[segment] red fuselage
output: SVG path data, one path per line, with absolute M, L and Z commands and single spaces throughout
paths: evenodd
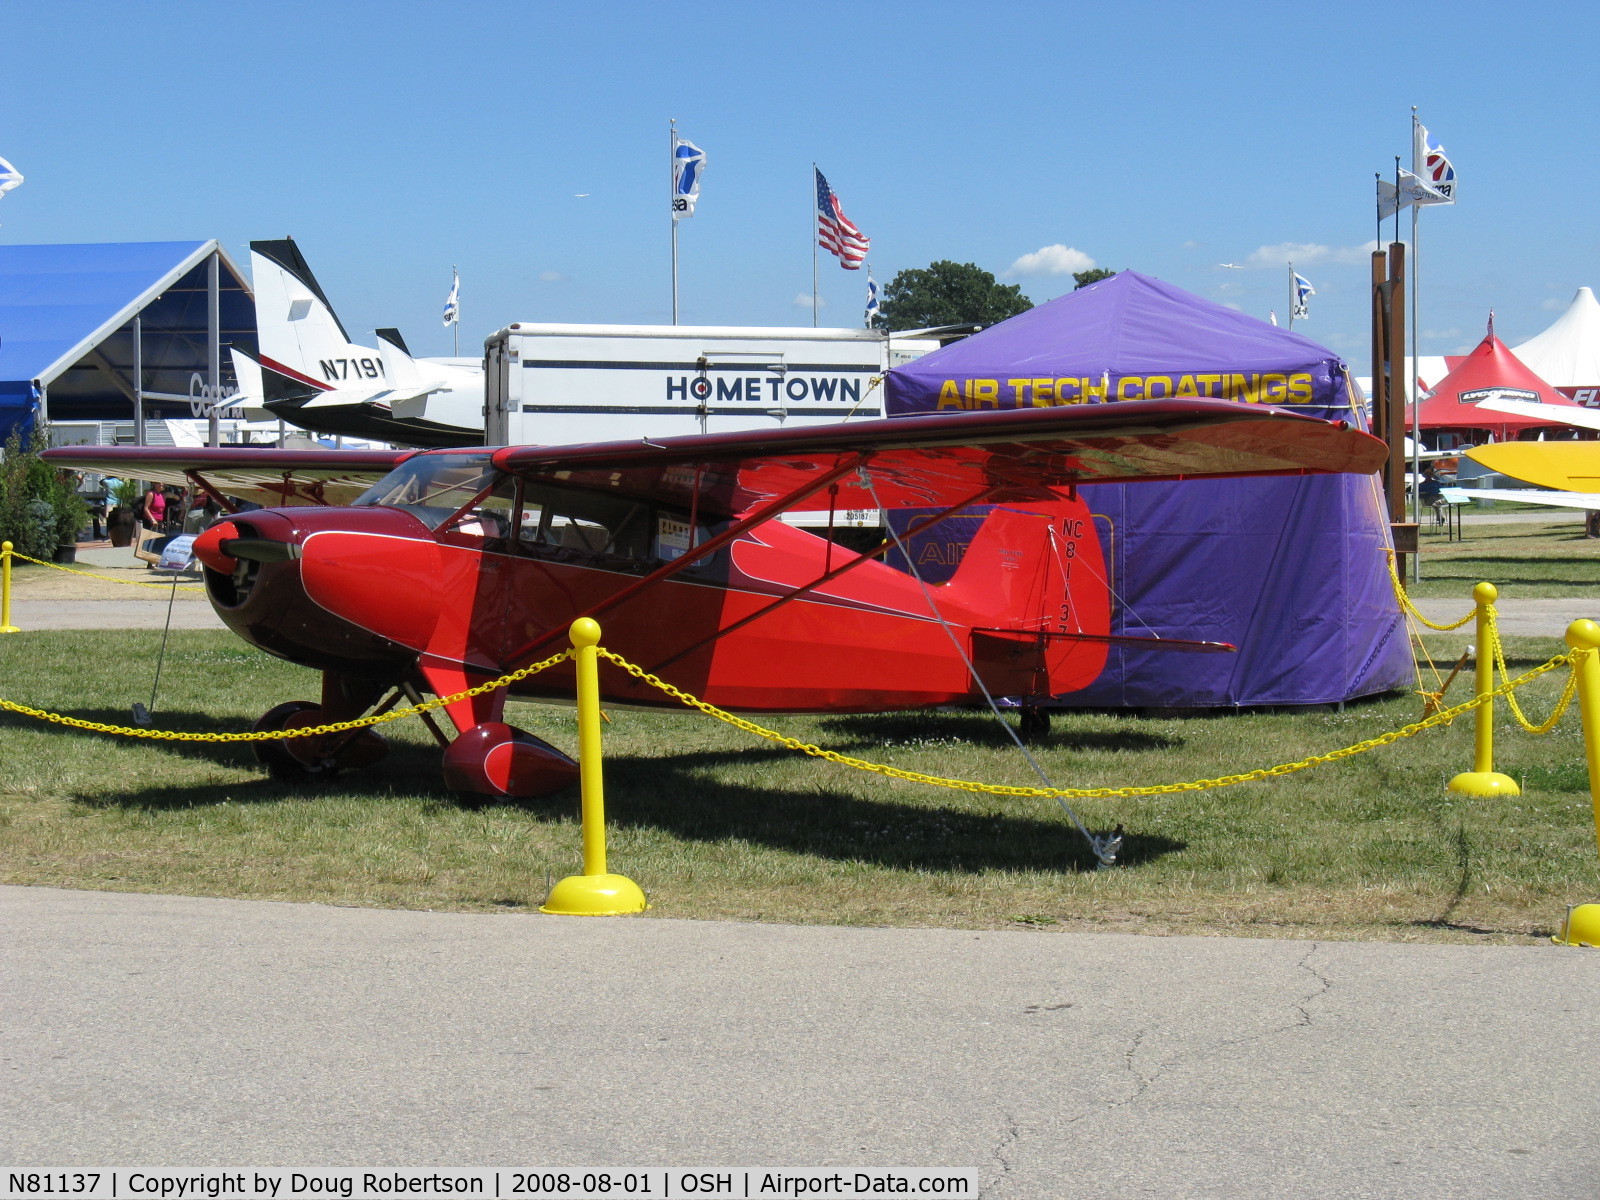
M 659 546 L 637 545 L 634 554 L 485 535 L 481 521 L 434 530 L 410 512 L 394 507 L 296 508 L 244 512 L 211 528 L 198 544 L 213 605 L 228 625 L 245 640 L 290 661 L 380 686 L 416 680 L 435 692 L 496 676 L 557 651 L 573 618 L 598 611 L 607 647 L 714 705 L 750 711 L 869 712 L 968 702 L 980 698 L 967 659 L 992 694 L 1036 698 L 1083 688 L 1099 674 L 1106 645 L 1044 634 L 1107 633 L 1110 614 L 1098 543 L 1082 502 L 1062 500 L 1042 505 L 1012 506 L 990 518 L 953 580 L 926 589 L 910 574 L 870 560 L 730 631 L 735 624 L 857 557 L 853 552 L 778 522 L 769 522 L 607 610 L 606 601 L 663 563 Z M 609 703 L 670 704 L 659 692 L 609 669 L 601 675 Z M 518 694 L 570 698 L 570 672 L 559 667 L 515 687 Z

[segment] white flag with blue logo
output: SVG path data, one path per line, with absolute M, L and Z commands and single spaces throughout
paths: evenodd
M 674 219 L 693 216 L 700 189 L 700 182 L 706 161 L 706 154 L 692 143 L 680 138 L 674 133 L 673 142 L 673 165 L 672 214 Z
M 1307 301 L 1309 296 L 1316 294 L 1315 290 L 1305 277 L 1297 273 L 1291 272 L 1293 281 L 1293 306 L 1291 315 L 1293 319 L 1306 319 L 1308 315 L 1308 306 Z
M 459 274 L 453 268 L 453 284 L 443 310 L 443 324 L 447 327 L 457 324 L 459 317 Z
M 879 315 L 880 309 L 879 287 L 872 275 L 870 266 L 867 266 L 867 297 L 865 309 L 865 325 L 871 329 Z
M 1456 199 L 1456 177 L 1454 169 L 1441 144 L 1436 141 L 1425 127 L 1418 123 L 1414 127 L 1414 161 L 1423 183 L 1443 199 L 1428 202 L 1453 204 Z
M 24 180 L 24 176 L 19 172 L 5 159 L 0 158 L 0 195 L 20 185 Z
M 1377 184 L 1378 217 L 1379 221 L 1387 219 L 1400 210 L 1415 205 L 1450 204 L 1454 201 L 1411 172 L 1402 169 L 1398 172 L 1399 184 L 1379 178 Z

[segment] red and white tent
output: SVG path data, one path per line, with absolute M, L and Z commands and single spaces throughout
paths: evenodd
M 1567 396 L 1589 404 L 1600 404 L 1600 304 L 1591 288 L 1581 287 L 1564 313 L 1542 333 L 1516 347 L 1513 353 L 1540 377 Z
M 1461 434 L 1455 444 L 1513 440 L 1528 431 L 1569 427 L 1536 418 L 1478 409 L 1477 402 L 1493 397 L 1542 403 L 1569 408 L 1581 407 L 1541 379 L 1495 336 L 1491 329 L 1481 343 L 1458 362 L 1424 399 L 1419 408 L 1420 426 L 1424 431 Z

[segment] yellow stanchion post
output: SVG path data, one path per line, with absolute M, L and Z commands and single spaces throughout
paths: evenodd
M 1573 650 L 1589 650 L 1589 654 L 1574 667 L 1577 677 L 1577 694 L 1598 844 L 1600 844 L 1600 625 L 1592 620 L 1583 619 L 1570 623 L 1565 635 L 1566 644 Z M 1600 946 L 1600 904 L 1587 903 L 1570 907 L 1559 933 L 1551 939 L 1554 943 L 1574 946 Z
M 607 873 L 603 796 L 602 739 L 597 647 L 601 637 L 600 625 L 588 617 L 573 622 L 569 634 L 575 650 L 576 697 L 578 718 L 583 874 L 562 879 L 553 886 L 540 911 L 560 915 L 621 915 L 642 912 L 649 906 L 641 889 L 628 877 Z
M 1448 784 L 1449 790 L 1473 796 L 1518 795 L 1521 788 L 1508 776 L 1494 770 L 1493 743 L 1493 701 L 1485 701 L 1475 711 L 1474 770 L 1457 774 Z M 1494 690 L 1494 659 L 1490 611 L 1499 593 L 1492 583 L 1480 582 L 1472 591 L 1477 607 L 1475 655 L 1476 659 L 1475 682 L 1477 696 L 1482 697 Z
M 0 634 L 22 632 L 11 621 L 12 566 L 13 546 L 12 542 L 8 540 L 0 543 Z

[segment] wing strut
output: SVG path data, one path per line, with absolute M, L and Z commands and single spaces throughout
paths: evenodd
M 879 547 L 860 554 L 855 559 L 827 572 L 811 582 L 784 594 L 767 605 L 731 624 L 717 630 L 693 645 L 670 656 L 650 668 L 653 673 L 683 658 L 713 641 L 730 634 L 778 608 L 806 594 L 864 563 L 884 554 L 895 546 L 891 540 L 886 539 Z M 994 485 L 985 488 L 934 515 L 912 525 L 903 536 L 908 539 L 945 520 L 963 509 L 982 503 L 1005 485 Z
M 745 533 L 770 521 L 840 478 L 866 465 L 872 455 L 868 452 L 858 452 L 850 458 L 781 497 L 768 503 L 732 524 L 728 528 L 578 614 L 571 618 L 595 617 L 616 607 L 646 589 L 680 572 L 700 559 L 709 556 Z M 549 631 L 518 649 L 505 660 L 510 663 L 529 657 L 545 646 L 567 634 L 568 623 Z

